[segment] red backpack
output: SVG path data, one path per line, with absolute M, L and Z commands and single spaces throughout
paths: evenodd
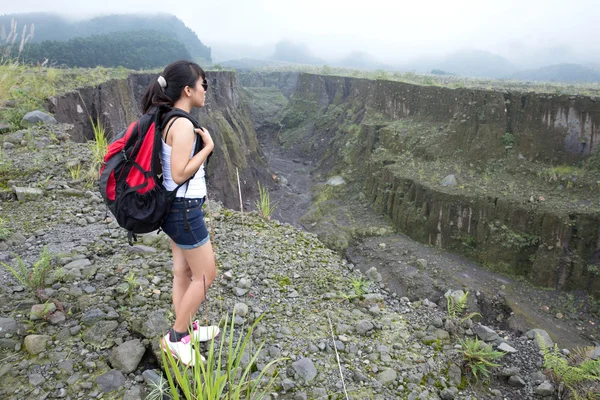
M 168 213 L 171 205 L 179 188 L 193 178 L 192 176 L 172 191 L 167 191 L 162 184 L 162 168 L 160 160 L 162 145 L 162 132 L 167 122 L 174 117 L 183 117 L 189 119 L 197 129 L 201 126 L 191 115 L 180 109 L 167 109 L 161 107 L 152 109 L 116 136 L 109 145 L 100 172 L 99 186 L 104 201 L 119 225 L 127 230 L 129 244 L 133 245 L 132 241 L 136 239 L 136 234 L 146 233 L 159 229 Z M 202 141 L 197 137 L 194 155 L 202 148 Z

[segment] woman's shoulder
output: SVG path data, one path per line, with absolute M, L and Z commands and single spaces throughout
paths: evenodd
M 194 126 L 192 122 L 188 119 L 183 117 L 174 117 L 169 120 L 165 126 L 167 127 L 169 136 L 173 134 L 177 136 L 183 135 L 188 136 L 194 136 Z

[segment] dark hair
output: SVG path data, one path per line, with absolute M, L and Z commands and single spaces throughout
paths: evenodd
M 153 106 L 159 106 L 164 105 L 173 106 L 175 102 L 180 99 L 183 89 L 187 86 L 194 87 L 200 77 L 205 81 L 205 72 L 199 65 L 193 62 L 185 60 L 181 60 L 171 63 L 166 67 L 161 75 L 165 80 L 167 85 L 163 90 L 156 77 L 149 85 L 141 101 L 142 109 L 144 114 L 148 112 Z

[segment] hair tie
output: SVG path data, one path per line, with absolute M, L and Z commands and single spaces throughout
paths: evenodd
M 167 83 L 164 77 L 163 76 L 159 76 L 157 79 L 158 82 L 161 88 L 164 89 L 167 87 Z

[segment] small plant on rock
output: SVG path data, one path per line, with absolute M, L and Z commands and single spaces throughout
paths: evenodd
M 506 354 L 504 352 L 493 350 L 492 345 L 478 340 L 477 338 L 473 339 L 468 338 L 463 340 L 459 340 L 459 344 L 462 346 L 463 360 L 463 364 L 467 371 L 477 380 L 482 376 L 488 379 L 490 371 L 490 368 L 501 366 L 493 362 Z
M 131 302 L 133 298 L 133 293 L 135 289 L 139 284 L 136 277 L 134 272 L 132 270 L 127 277 L 125 279 L 128 286 L 127 287 L 127 295 L 129 296 L 130 300 Z
M 353 279 L 351 282 L 352 286 L 354 290 L 354 294 L 358 297 L 359 297 L 363 296 L 366 292 L 367 287 L 369 282 L 361 277 L 357 278 L 359 279 Z
M 215 339 L 208 344 L 208 354 L 205 362 L 198 362 L 192 367 L 181 366 L 178 360 L 169 352 L 162 352 L 162 361 L 173 400 L 210 400 L 225 399 L 229 400 L 246 399 L 258 400 L 267 397 L 270 390 L 273 386 L 277 373 L 272 371 L 275 365 L 284 359 L 273 360 L 263 367 L 260 373 L 256 378 L 252 378 L 258 356 L 263 346 L 259 345 L 252 354 L 250 349 L 253 331 L 262 318 L 262 316 L 257 319 L 245 334 L 241 331 L 237 340 L 234 336 L 234 313 L 225 320 L 220 342 L 217 346 Z M 196 353 L 194 359 L 201 360 L 199 347 L 197 343 L 193 347 Z M 250 353 L 249 362 L 242 361 Z
M 278 202 L 274 204 L 271 204 L 269 192 L 267 188 L 262 188 L 259 181 L 258 185 L 259 195 L 259 200 L 255 201 L 255 205 L 258 210 L 261 217 L 268 221 L 271 219 L 271 215 L 273 212 Z
M 105 155 L 107 151 L 108 145 L 108 141 L 106 137 L 105 129 L 99 119 L 95 122 L 91 117 L 90 119 L 94 133 L 94 141 L 91 147 L 92 153 L 92 164 L 89 171 L 88 175 L 88 179 L 93 181 L 97 181 L 99 177 L 99 172 Z
M 576 399 L 590 399 L 600 397 L 600 360 L 594 360 L 589 357 L 589 352 L 594 348 L 590 348 L 583 350 L 575 351 L 568 357 L 562 355 L 556 344 L 551 348 L 545 347 L 543 339 L 539 339 L 537 343 L 542 343 L 542 351 L 544 358 L 544 367 L 549 369 L 554 380 L 557 384 L 563 382 L 569 392 Z
M 68 169 L 72 180 L 79 180 L 81 175 L 81 166 L 80 164 L 76 164 L 78 165 L 70 166 Z
M 24 286 L 37 293 L 41 289 L 45 287 L 46 283 L 45 283 L 50 271 L 55 267 L 52 256 L 51 256 L 46 247 L 45 246 L 39 258 L 30 269 L 21 258 L 17 257 L 15 267 L 2 262 L 2 266 L 6 269 Z
M 11 234 L 11 233 L 10 229 L 6 226 L 6 221 L 2 218 L 0 216 L 0 240 L 5 240 L 9 238 Z
M 172 398 L 171 391 L 168 381 L 161 376 L 159 376 L 159 380 L 157 382 L 151 381 L 150 385 L 151 391 L 146 395 L 146 400 L 162 400 L 166 398 L 170 399 Z
M 460 318 L 460 323 L 461 323 L 476 316 L 481 316 L 481 314 L 475 312 L 464 315 L 464 311 L 466 310 L 467 306 L 467 300 L 469 293 L 468 291 L 460 296 L 455 296 L 450 290 L 444 295 L 447 299 L 447 307 L 448 317 L 452 319 L 456 319 Z

